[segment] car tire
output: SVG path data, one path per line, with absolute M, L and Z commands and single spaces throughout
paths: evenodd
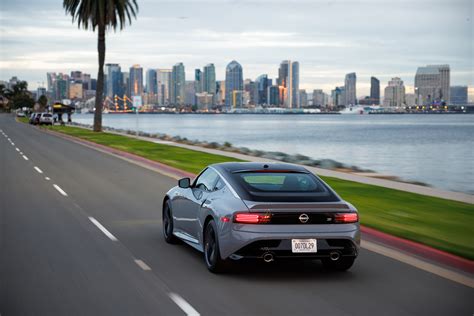
M 354 257 L 341 257 L 338 261 L 334 261 L 328 258 L 325 258 L 321 260 L 322 263 L 324 268 L 329 270 L 336 271 L 346 271 L 351 268 L 354 263 L 356 258 Z
M 164 238 L 167 243 L 172 244 L 176 244 L 178 241 L 177 237 L 173 234 L 173 225 L 174 227 L 172 212 L 172 211 L 169 199 L 164 204 L 162 214 L 162 229 Z
M 228 267 L 228 261 L 221 258 L 219 247 L 219 241 L 217 231 L 217 227 L 214 220 L 210 220 L 207 224 L 204 231 L 203 246 L 205 263 L 209 271 L 213 273 L 222 273 L 226 271 Z

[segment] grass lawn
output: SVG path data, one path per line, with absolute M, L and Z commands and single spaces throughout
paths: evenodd
M 474 205 L 390 189 L 382 187 L 326 177 L 321 177 L 329 184 L 345 199 L 355 205 L 359 211 L 362 224 L 390 234 L 418 242 L 473 260 L 474 256 L 474 236 L 472 228 L 474 224 Z M 65 126 L 55 126 L 50 128 L 56 131 L 129 152 L 193 173 L 197 173 L 209 164 L 237 160 L 225 156 L 209 154 L 168 145 L 157 144 L 124 136 L 107 133 L 97 133 L 81 128 Z

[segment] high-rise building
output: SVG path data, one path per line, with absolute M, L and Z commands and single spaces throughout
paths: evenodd
M 217 95 L 216 96 L 215 101 L 217 105 L 224 105 L 225 103 L 225 82 L 224 80 L 222 81 L 217 81 L 216 84 Z
M 375 105 L 379 105 L 380 103 L 380 81 L 375 77 L 371 77 L 370 99 L 370 101 Z
M 345 77 L 344 91 L 345 91 L 345 99 L 344 105 L 349 106 L 357 104 L 356 89 L 356 73 L 347 73 Z
M 255 105 L 259 104 L 258 103 L 258 83 L 253 81 L 249 79 L 246 79 L 244 83 L 244 92 L 245 90 L 248 94 L 248 104 Z
M 107 78 L 106 85 L 106 94 L 112 101 L 116 94 L 121 97 L 124 93 L 123 88 L 123 80 L 122 75 L 121 68 L 119 64 L 112 64 L 110 63 L 105 65 Z
M 83 87 L 82 83 L 75 82 L 71 82 L 69 85 L 69 99 L 83 99 L 84 94 L 83 93 Z
M 216 76 L 215 67 L 212 63 L 205 66 L 204 65 L 203 78 L 203 91 L 214 95 L 216 94 Z
M 280 100 L 285 107 L 290 108 L 299 108 L 299 62 L 293 62 L 290 60 L 286 60 L 281 62 L 279 70 L 278 85 L 284 88 L 283 93 L 283 98 L 284 99 Z
M 242 106 L 242 100 L 238 98 L 242 98 L 242 93 L 238 94 L 234 93 L 234 91 L 238 91 L 242 92 L 243 88 L 243 70 L 241 65 L 237 61 L 233 60 L 228 64 L 226 68 L 225 91 L 225 104 L 228 109 L 233 107 L 237 107 L 238 105 Z
M 174 105 L 185 105 L 185 86 L 186 82 L 185 77 L 185 68 L 183 63 L 178 63 L 173 66 L 171 75 L 170 94 L 170 103 Z
M 55 101 L 60 101 L 64 99 L 68 99 L 69 97 L 69 80 L 58 76 L 55 81 L 54 84 L 54 90 L 53 88 L 54 93 L 54 97 Z
M 281 104 L 280 99 L 280 89 L 278 85 L 272 85 L 267 88 L 267 104 L 273 106 L 278 106 Z
M 185 82 L 185 93 L 184 104 L 187 105 L 197 105 L 196 100 L 195 82 L 192 80 Z
M 387 107 L 401 107 L 405 105 L 405 87 L 403 82 L 400 78 L 396 77 L 389 81 L 387 86 L 384 91 L 384 100 L 383 105 Z
M 468 87 L 466 86 L 451 86 L 450 89 L 450 104 L 455 105 L 464 105 L 468 104 Z
M 42 87 L 38 87 L 37 90 L 36 96 L 36 100 L 38 100 L 41 96 L 46 95 L 46 88 Z
M 299 106 L 303 108 L 308 106 L 308 96 L 305 89 L 300 89 L 299 92 Z
M 337 87 L 333 90 L 331 92 L 331 96 L 333 104 L 333 106 L 340 106 L 345 105 L 346 100 L 345 97 L 345 87 L 343 86 L 339 87 Z
M 146 91 L 152 98 L 158 94 L 157 74 L 157 73 L 156 69 L 148 69 L 146 75 Z
M 137 65 L 133 65 L 130 69 L 129 76 L 130 96 L 142 96 L 143 92 L 143 68 L 139 65 L 135 64 Z
M 427 67 L 418 67 L 415 77 L 415 92 L 417 100 L 417 105 L 426 105 L 443 102 L 450 103 L 450 69 L 449 65 L 428 65 Z
M 268 75 L 267 74 L 263 74 L 256 78 L 256 82 L 258 86 L 258 100 L 257 104 L 263 105 L 264 104 L 269 104 L 267 97 L 268 95 L 268 91 L 267 93 L 268 87 L 272 86 L 272 79 L 268 79 Z
M 202 69 L 195 69 L 195 74 L 194 79 L 195 89 L 196 93 L 201 93 L 203 90 L 203 74 L 201 70 Z
M 316 89 L 314 90 L 313 91 L 313 97 L 312 95 L 313 101 L 313 106 L 315 106 L 320 107 L 325 105 L 325 95 L 322 89 Z
M 47 72 L 47 88 L 48 92 L 53 92 L 54 87 L 54 83 L 56 79 L 56 73 L 52 72 Z
M 158 104 L 162 106 L 166 106 L 169 105 L 170 101 L 170 90 L 171 74 L 172 70 L 170 69 L 157 69 L 157 84 Z
M 71 71 L 70 79 L 75 82 L 79 83 L 80 81 L 82 84 L 82 72 L 80 71 Z

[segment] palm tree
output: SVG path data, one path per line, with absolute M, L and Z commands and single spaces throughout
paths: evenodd
M 93 130 L 99 133 L 102 129 L 102 110 L 104 79 L 104 72 L 103 68 L 105 59 L 105 37 L 107 28 L 116 31 L 118 27 L 121 31 L 124 27 L 128 20 L 131 25 L 132 17 L 136 18 L 138 7 L 136 0 L 63 0 L 63 7 L 67 14 L 71 14 L 73 23 L 77 22 L 79 28 L 98 30 L 98 57 L 99 67 L 98 71 L 95 104 L 94 125 Z

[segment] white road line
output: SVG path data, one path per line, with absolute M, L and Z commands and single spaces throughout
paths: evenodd
M 368 250 L 391 258 L 399 261 L 413 266 L 422 270 L 432 273 L 449 280 L 465 285 L 469 287 L 474 288 L 474 279 L 459 273 L 449 270 L 413 257 L 392 249 L 370 242 L 362 240 L 361 243 L 362 248 L 364 248 Z
M 176 304 L 188 315 L 192 315 L 196 316 L 200 315 L 190 304 L 179 295 L 175 293 L 169 293 L 169 296 L 174 302 Z
M 28 160 L 28 157 L 24 155 L 23 154 L 23 158 L 26 160 Z
M 94 218 L 93 217 L 89 217 L 90 221 L 104 233 L 107 237 L 113 241 L 118 241 L 118 239 L 112 234 Z
M 53 183 L 53 187 L 64 196 L 68 196 L 66 192 L 59 187 L 58 185 L 54 184 Z
M 151 269 L 145 262 L 139 259 L 136 259 L 134 260 L 137 265 L 141 268 L 146 271 L 150 271 Z
M 34 168 L 38 173 L 42 174 L 43 172 L 41 169 L 36 166 L 34 166 Z
M 11 145 L 14 146 L 15 146 L 15 143 L 11 142 Z
M 51 179 L 49 177 L 45 177 L 45 180 L 49 181 Z
M 16 151 L 20 152 L 19 148 L 16 147 L 16 149 L 15 147 Z

